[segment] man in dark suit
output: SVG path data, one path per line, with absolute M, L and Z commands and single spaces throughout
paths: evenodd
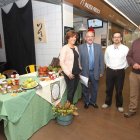
M 81 75 L 86 77 L 90 79 L 89 80 L 90 86 L 86 87 L 86 86 L 82 84 L 82 88 L 84 103 L 85 103 L 84 107 L 87 109 L 91 104 L 94 108 L 98 108 L 98 106 L 96 102 L 97 98 L 98 87 L 99 79 L 103 74 L 104 70 L 104 62 L 102 50 L 101 45 L 94 43 L 95 33 L 91 31 L 87 31 L 87 32 L 85 36 L 85 41 L 87 42 L 79 46 L 80 61 L 82 68 L 82 70 Z M 91 86 L 91 90 L 90 88 Z

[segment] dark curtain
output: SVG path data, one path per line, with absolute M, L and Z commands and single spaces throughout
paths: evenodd
M 5 47 L 6 51 L 6 55 L 7 63 L 6 68 L 9 69 L 13 69 L 17 70 L 19 74 L 23 74 L 27 72 L 25 72 L 25 67 L 30 64 L 34 64 L 36 63 L 35 56 L 34 34 L 33 29 L 33 24 L 32 5 L 31 0 L 29 0 L 27 4 L 23 7 L 22 8 L 18 8 L 16 4 L 14 3 L 9 13 L 7 15 L 2 9 L 2 18 L 4 34 Z

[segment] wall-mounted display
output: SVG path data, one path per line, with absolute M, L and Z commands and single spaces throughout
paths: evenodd
M 88 19 L 87 22 L 88 28 L 92 27 L 95 28 L 102 28 L 103 26 L 103 21 L 99 19 Z

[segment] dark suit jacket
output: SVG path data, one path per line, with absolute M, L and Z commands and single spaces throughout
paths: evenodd
M 94 78 L 97 80 L 99 80 L 100 74 L 103 74 L 104 72 L 104 59 L 102 50 L 101 45 L 94 43 L 93 42 L 94 50 Z M 89 77 L 89 61 L 88 50 L 86 42 L 85 44 L 83 44 L 78 47 L 80 56 L 80 61 L 82 69 L 82 71 L 81 75 L 86 76 L 84 77 Z

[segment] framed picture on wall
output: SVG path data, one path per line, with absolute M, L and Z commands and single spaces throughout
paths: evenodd
M 35 42 L 38 43 L 47 43 L 46 34 L 45 21 L 45 19 L 34 19 L 34 28 Z
M 67 42 L 65 38 L 66 34 L 69 30 L 74 30 L 74 28 L 72 27 L 64 26 L 64 45 L 68 43 Z
M 101 37 L 101 46 L 104 48 L 106 48 L 107 44 L 107 35 L 106 34 L 102 34 Z

